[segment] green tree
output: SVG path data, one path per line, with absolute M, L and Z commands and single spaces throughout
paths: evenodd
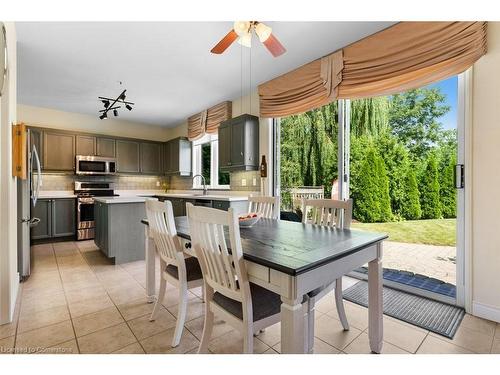
M 405 185 L 406 189 L 404 191 L 404 203 L 401 207 L 401 214 L 405 219 L 410 220 L 417 220 L 421 218 L 422 212 L 420 202 L 420 197 L 417 182 L 416 174 L 413 168 L 408 168 L 406 172 L 405 179 Z
M 410 90 L 404 93 L 396 94 L 391 97 L 389 109 L 389 125 L 393 133 L 407 148 L 415 158 L 421 158 L 425 157 L 439 139 L 441 134 L 441 125 L 437 120 L 451 109 L 449 106 L 443 104 L 446 98 L 437 88 L 420 88 L 418 89 Z
M 422 217 L 426 219 L 436 219 L 441 218 L 442 214 L 441 209 L 439 180 L 437 162 L 434 154 L 430 154 L 427 160 L 427 163 L 420 180 L 420 196 L 422 213 Z
M 363 135 L 377 136 L 386 133 L 388 128 L 389 101 L 388 97 L 374 97 L 376 98 L 371 98 L 352 100 L 351 102 L 350 115 L 351 133 L 355 138 Z
M 448 162 L 443 170 L 439 175 L 440 179 L 440 201 L 442 209 L 442 214 L 444 218 L 456 218 L 456 190 L 454 182 L 454 177 L 456 161 L 456 157 L 453 153 L 449 159 Z

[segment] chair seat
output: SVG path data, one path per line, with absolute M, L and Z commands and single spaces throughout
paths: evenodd
M 273 315 L 280 313 L 281 305 L 281 300 L 279 295 L 273 292 L 252 283 L 250 283 L 250 287 L 253 311 L 253 321 L 255 322 Z M 215 292 L 213 296 L 213 301 L 221 307 L 239 319 L 243 319 L 242 303 L 225 296 L 219 292 Z
M 190 257 L 185 259 L 186 270 L 187 274 L 187 282 L 191 281 L 198 280 L 203 278 L 202 271 L 199 263 L 196 257 Z M 171 264 L 166 267 L 166 272 L 177 279 L 179 278 L 178 273 L 178 267 Z

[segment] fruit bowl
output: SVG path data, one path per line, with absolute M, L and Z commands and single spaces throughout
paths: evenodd
M 238 218 L 240 227 L 244 228 L 248 228 L 251 227 L 260 220 L 261 216 L 260 214 L 256 213 L 247 213 L 249 214 L 241 215 Z

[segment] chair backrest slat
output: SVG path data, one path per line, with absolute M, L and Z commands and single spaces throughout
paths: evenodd
M 147 218 L 149 223 L 150 233 L 155 243 L 158 252 L 160 256 L 165 262 L 169 263 L 177 264 L 178 253 L 182 251 L 179 239 L 177 235 L 173 213 L 172 205 L 170 201 L 160 202 L 156 200 L 151 200 L 149 199 L 145 201 Z
M 249 196 L 249 208 L 248 213 L 258 213 L 264 218 L 277 219 L 279 212 L 279 197 L 263 196 Z
M 302 208 L 303 217 L 302 222 L 316 225 L 332 227 L 340 229 L 349 229 L 352 221 L 352 199 L 344 201 L 328 199 L 303 199 Z
M 202 269 L 205 281 L 215 290 L 229 297 L 241 302 L 246 301 L 250 298 L 250 292 L 247 272 L 245 267 L 241 245 L 238 220 L 232 207 L 227 212 L 215 209 L 193 205 L 188 203 L 187 210 L 191 236 L 191 242 Z

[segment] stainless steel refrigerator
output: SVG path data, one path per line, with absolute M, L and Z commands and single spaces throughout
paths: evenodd
M 27 129 L 27 170 L 28 172 L 26 180 L 18 179 L 17 189 L 18 221 L 17 229 L 18 233 L 18 270 L 21 281 L 29 277 L 31 270 L 31 257 L 30 228 L 37 225 L 41 219 L 31 216 L 33 209 L 36 205 L 42 183 L 41 167 L 37 145 L 41 145 L 40 139 L 36 139 L 38 135 Z

